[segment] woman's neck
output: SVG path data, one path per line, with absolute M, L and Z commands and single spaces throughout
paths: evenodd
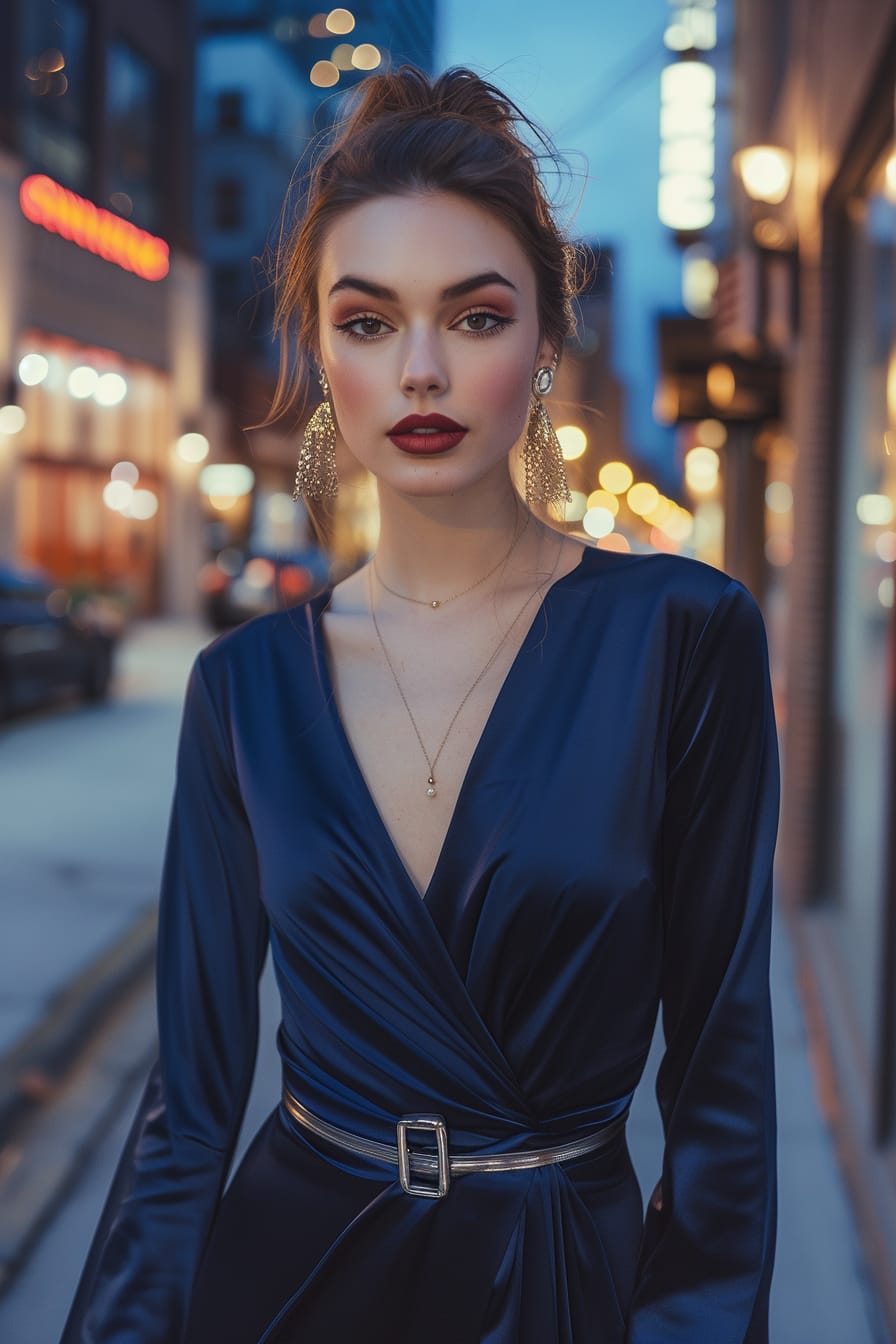
M 544 533 L 550 529 L 529 513 L 508 482 L 508 493 L 475 502 L 459 496 L 417 499 L 380 489 L 380 534 L 375 550 L 376 574 L 382 582 L 405 596 L 428 602 L 461 591 L 474 584 L 501 562 L 513 545 L 509 565 L 513 572 L 523 573 L 535 567 Z

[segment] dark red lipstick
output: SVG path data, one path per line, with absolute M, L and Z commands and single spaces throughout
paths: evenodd
M 459 444 L 467 432 L 466 428 L 447 417 L 436 413 L 426 415 L 412 414 L 397 422 L 388 433 L 390 440 L 403 451 L 416 454 L 430 454 L 446 452 Z

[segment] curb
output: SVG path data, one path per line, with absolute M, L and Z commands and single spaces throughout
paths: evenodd
M 40 1110 L 25 1128 L 20 1141 L 9 1143 L 3 1150 L 4 1168 L 0 1173 L 0 1301 L 13 1286 L 43 1234 L 83 1176 L 87 1167 L 148 1071 L 158 1051 L 153 975 L 147 971 L 119 998 L 112 1020 L 101 1025 L 91 1036 L 49 1105 Z
M 44 1017 L 0 1060 L 0 1151 L 8 1143 L 19 1126 L 48 1101 L 109 1013 L 154 964 L 157 927 L 157 903 L 141 911 L 127 931 L 82 972 L 51 997 Z

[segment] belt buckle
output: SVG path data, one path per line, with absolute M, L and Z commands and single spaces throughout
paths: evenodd
M 421 1115 L 404 1115 L 397 1123 L 398 1162 L 400 1183 L 405 1192 L 429 1198 L 441 1198 L 447 1193 L 450 1182 L 450 1172 L 446 1124 L 443 1117 L 436 1115 Z M 428 1156 L 436 1156 L 438 1165 L 437 1176 L 437 1186 L 411 1183 L 410 1150 L 408 1146 L 408 1130 L 419 1129 L 434 1133 L 437 1146 L 437 1154 Z

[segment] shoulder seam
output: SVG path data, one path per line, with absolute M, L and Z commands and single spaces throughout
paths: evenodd
M 233 781 L 237 782 L 238 778 L 232 740 L 221 715 L 219 707 L 213 695 L 205 672 L 204 663 L 208 645 L 198 652 L 196 663 L 197 676 L 210 712 L 215 724 L 219 739 L 226 753 L 229 768 Z
M 683 693 L 689 679 L 691 670 L 706 633 L 722 603 L 732 586 L 742 587 L 740 581 L 729 575 L 728 580 L 717 597 L 704 621 L 689 657 L 681 678 L 679 698 Z M 676 715 L 673 708 L 673 720 Z

